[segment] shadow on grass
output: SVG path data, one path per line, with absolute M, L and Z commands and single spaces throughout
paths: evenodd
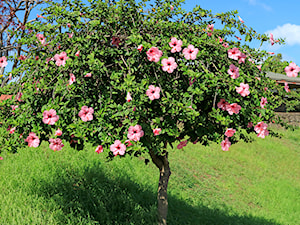
M 36 194 L 44 198 L 55 202 L 55 205 L 63 211 L 61 218 L 56 218 L 59 224 L 79 224 L 78 220 L 83 224 L 148 224 L 156 224 L 156 194 L 142 187 L 126 178 L 112 177 L 108 177 L 103 173 L 100 165 L 94 165 L 84 169 L 84 172 L 60 165 L 62 171 L 66 171 L 65 175 L 55 177 L 48 180 L 40 180 L 38 186 L 31 191 Z M 262 218 L 244 216 L 238 216 L 226 215 L 226 212 L 210 209 L 204 206 L 194 207 L 176 198 L 176 196 L 169 196 L 169 207 L 168 224 L 173 225 L 193 224 L 198 225 L 277 225 L 279 224 Z

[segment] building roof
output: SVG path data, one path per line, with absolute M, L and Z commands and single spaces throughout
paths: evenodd
M 0 102 L 2 102 L 4 100 L 11 99 L 13 95 L 1 95 L 0 98 Z
M 288 77 L 287 75 L 271 72 L 266 72 L 266 77 L 268 77 L 272 79 L 272 80 L 276 80 L 278 83 L 282 83 L 287 82 L 289 84 L 291 84 L 300 85 L 300 77 Z

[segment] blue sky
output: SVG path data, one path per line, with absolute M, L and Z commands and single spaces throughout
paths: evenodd
M 246 25 L 255 29 L 259 33 L 264 33 L 266 34 L 273 33 L 275 39 L 280 38 L 285 38 L 286 44 L 284 45 L 275 45 L 271 46 L 271 44 L 267 43 L 262 46 L 262 49 L 273 52 L 282 54 L 284 60 L 295 62 L 300 67 L 300 0 L 290 0 L 286 1 L 278 0 L 186 0 L 184 7 L 187 10 L 191 10 L 195 5 L 199 5 L 204 9 L 210 9 L 214 13 L 224 12 L 234 10 L 238 10 L 239 14 L 238 15 L 244 20 Z M 258 47 L 260 46 L 254 43 L 253 47 Z

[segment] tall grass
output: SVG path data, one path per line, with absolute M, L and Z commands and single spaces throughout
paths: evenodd
M 104 155 L 95 153 L 93 146 L 88 146 L 82 151 L 78 152 L 68 147 L 59 152 L 54 152 L 48 148 L 48 144 L 44 143 L 38 148 L 24 148 L 18 154 L 10 155 L 4 155 L 4 160 L 0 162 L 0 224 L 148 224 L 155 224 L 156 218 L 156 192 L 159 173 L 157 169 L 151 162 L 145 166 L 144 159 L 150 159 L 148 155 L 138 158 L 117 158 L 108 163 Z M 282 131 L 284 138 L 275 138 L 257 139 L 252 143 L 240 143 L 232 146 L 229 152 L 223 152 L 219 145 L 213 144 L 208 147 L 190 144 L 182 150 L 170 149 L 170 164 L 172 172 L 169 184 L 169 209 L 168 220 L 169 224 L 244 225 L 298 225 L 300 220 L 300 130 L 293 131 Z

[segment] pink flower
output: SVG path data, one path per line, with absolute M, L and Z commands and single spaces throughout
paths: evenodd
M 229 47 L 228 43 L 223 43 L 222 46 L 226 48 L 228 48 Z
M 3 160 L 3 157 L 0 156 L 0 160 Z
M 152 61 L 157 62 L 161 59 L 160 58 L 163 54 L 164 53 L 157 48 L 158 47 L 152 47 L 147 51 L 146 55 L 147 53 L 147 57 L 149 61 Z
M 272 55 L 276 54 L 273 52 L 268 52 L 268 54 Z
M 274 42 L 273 35 L 274 34 L 270 33 L 270 39 L 271 45 L 274 45 Z
M 285 71 L 288 77 L 296 77 L 298 76 L 298 72 L 300 72 L 300 68 L 294 63 L 293 62 L 288 65 L 290 66 L 285 67 Z
M 17 58 L 20 60 L 24 61 L 26 58 L 26 56 L 22 55 L 21 55 Z
M 46 59 L 46 63 L 47 65 L 50 61 L 54 61 L 54 58 L 52 56 L 51 58 L 49 57 L 47 58 Z
M 92 107 L 84 106 L 82 106 L 80 111 L 78 115 L 82 120 L 83 121 L 85 122 L 93 120 L 93 116 L 94 110 Z
M 192 45 L 189 45 L 188 48 L 184 48 L 183 51 L 184 56 L 187 60 L 192 59 L 190 60 L 195 60 L 199 50 Z
M 161 128 L 157 128 L 153 129 L 154 136 L 160 135 L 158 134 L 161 132 Z
M 71 33 L 67 33 L 70 39 L 71 38 L 72 38 L 74 34 L 73 32 Z
M 79 57 L 80 53 L 80 50 L 78 50 L 75 54 L 75 56 Z
M 233 49 L 228 49 L 228 58 L 235 59 L 233 60 L 238 60 L 240 55 L 241 55 L 241 53 L 239 49 L 237 48 L 231 48 Z
M 87 73 L 84 77 L 91 77 L 93 75 L 91 73 Z
M 59 129 L 57 129 L 55 133 L 55 136 L 61 136 L 62 135 L 62 131 Z
M 130 126 L 128 130 L 128 135 L 126 136 L 130 139 L 128 140 L 139 141 L 142 136 L 143 138 L 144 132 L 145 131 L 143 131 L 141 126 L 140 125 L 136 125 L 134 126 Z
M 46 42 L 45 38 L 43 34 L 37 34 L 36 36 L 43 46 L 44 44 L 45 46 L 45 42 Z
M 123 155 L 125 154 L 126 146 L 123 144 L 122 144 L 120 140 L 116 140 L 110 147 L 110 149 L 116 157 L 118 155 Z
M 182 45 L 182 41 L 180 40 L 178 40 L 174 37 L 172 37 L 171 40 L 171 42 L 169 42 L 169 46 L 173 49 L 171 49 L 171 53 L 180 52 L 182 48 L 181 47 Z
M 228 72 L 227 70 L 228 74 L 232 77 L 231 78 L 235 79 L 239 77 L 239 68 L 237 67 L 233 64 L 232 63 L 229 67 Z
M 3 57 L 0 57 L 0 67 L 2 68 L 6 67 L 8 63 L 7 62 L 7 58 L 5 56 L 1 56 Z
M 128 147 L 133 145 L 130 140 L 126 140 L 125 143 L 127 146 Z
M 76 80 L 76 78 L 74 74 L 72 73 L 70 73 L 69 85 L 73 84 Z
M 261 108 L 265 108 L 264 107 L 268 102 L 267 101 L 267 97 L 263 98 L 265 97 L 262 97 L 261 100 L 260 104 Z
M 70 57 L 67 57 L 67 53 L 66 52 L 62 52 L 59 54 L 55 54 L 54 59 L 56 61 L 56 65 L 59 66 L 65 66 L 66 60 Z
M 266 124 L 263 122 L 259 122 L 254 128 L 255 132 L 259 134 L 257 136 L 262 138 L 266 138 L 264 137 L 270 134 L 269 133 L 267 129 L 267 124 Z
M 262 65 L 258 65 L 256 66 L 261 72 L 261 69 Z
M 286 92 L 290 92 L 290 90 L 287 82 L 283 83 L 285 84 L 284 88 Z
M 15 132 L 16 128 L 17 127 L 14 127 L 9 130 L 9 134 L 13 134 Z
M 151 99 L 149 100 L 159 99 L 160 97 L 160 88 L 158 87 L 153 86 L 155 85 L 150 85 L 148 88 L 147 92 L 146 90 L 146 95 Z
M 57 122 L 59 118 L 59 117 L 60 116 L 56 115 L 56 111 L 53 109 L 51 109 L 48 111 L 45 110 L 43 113 L 43 120 L 42 118 L 43 123 L 50 125 L 54 125 L 56 121 Z
M 138 51 L 141 52 L 143 48 L 143 45 L 139 45 L 137 48 Z
M 41 15 L 37 14 L 37 18 L 44 18 L 45 20 L 45 17 Z
M 212 33 L 214 29 L 214 24 L 208 24 L 207 27 L 207 29 L 211 31 Z
M 126 101 L 129 102 L 133 99 L 132 98 L 129 91 L 128 93 L 127 91 Z
M 234 103 L 226 105 L 226 108 L 227 112 L 231 115 L 233 115 L 233 113 L 238 114 L 241 109 L 241 106 L 236 103 Z
M 12 111 L 16 110 L 18 107 L 18 105 L 11 105 Z
M 167 73 L 172 73 L 177 67 L 177 63 L 176 63 L 174 58 L 172 57 L 167 58 L 169 59 L 164 58 L 161 62 L 163 66 L 162 65 L 162 70 L 165 71 L 169 72 Z
M 240 83 L 240 87 L 236 87 L 236 91 L 242 96 L 244 97 L 249 95 L 250 93 L 249 89 L 249 85 L 248 84 Z
M 229 147 L 231 146 L 231 143 L 228 138 L 224 138 L 226 139 L 221 142 L 221 147 L 223 151 L 229 151 Z
M 240 16 L 238 16 L 238 20 L 239 19 L 241 23 L 245 23 L 244 22 Z
M 181 149 L 187 145 L 187 140 L 183 141 L 182 141 L 177 145 L 177 149 Z
M 242 40 L 240 37 L 236 36 L 235 36 L 238 40 Z
M 67 25 L 70 29 L 71 25 L 70 22 L 69 24 L 68 22 Z
M 31 147 L 38 147 L 40 143 L 40 141 L 38 137 L 34 132 L 30 132 L 29 136 L 25 139 L 25 142 L 28 142 L 28 146 Z
M 50 142 L 49 148 L 53 150 L 54 152 L 56 151 L 60 151 L 64 145 L 62 142 L 63 141 L 59 138 L 53 139 L 52 138 L 48 141 Z
M 217 103 L 217 107 L 223 110 L 224 112 L 226 110 L 226 106 L 230 104 L 224 100 L 226 99 L 220 99 L 220 102 Z
M 244 63 L 245 63 L 246 55 L 243 53 L 241 53 L 238 57 L 238 62 L 239 64 Z
M 218 40 L 220 44 L 221 42 L 222 44 L 223 40 L 221 37 L 218 37 L 217 42 Z
M 230 137 L 232 137 L 236 131 L 236 130 L 232 128 L 228 128 L 225 133 L 225 136 Z
M 103 152 L 103 146 L 102 145 L 98 145 L 95 151 L 95 152 L 99 153 L 98 154 Z
M 174 9 L 174 8 L 171 4 L 170 7 L 171 11 L 175 10 Z

